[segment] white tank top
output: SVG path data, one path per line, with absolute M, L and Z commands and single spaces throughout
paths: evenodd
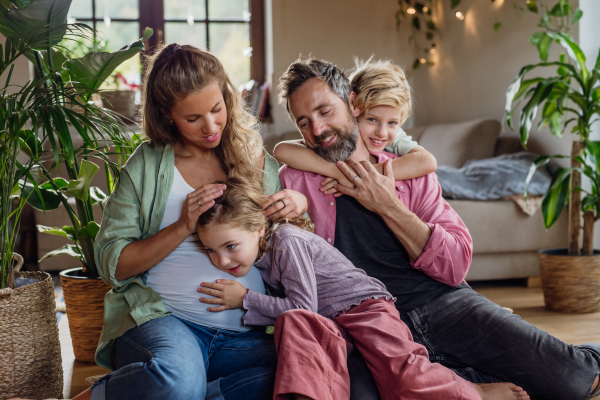
M 231 279 L 239 281 L 244 287 L 260 293 L 265 293 L 265 287 L 259 272 L 256 268 L 252 268 L 246 276 L 237 278 L 220 270 L 212 264 L 206 253 L 201 250 L 199 237 L 194 233 L 185 239 L 174 251 L 158 264 L 149 270 L 146 279 L 146 284 L 157 292 L 162 298 L 166 309 L 176 316 L 196 324 L 217 328 L 235 331 L 245 331 L 250 329 L 242 324 L 242 318 L 245 312 L 241 309 L 223 311 L 216 313 L 207 311 L 207 307 L 216 305 L 209 305 L 199 302 L 199 297 L 211 297 L 197 292 L 201 282 L 214 282 L 218 279 Z M 162 229 L 176 222 L 180 217 L 183 205 L 187 195 L 194 190 L 183 178 L 175 166 L 174 169 L 174 181 L 168 197 L 165 212 L 160 227 Z

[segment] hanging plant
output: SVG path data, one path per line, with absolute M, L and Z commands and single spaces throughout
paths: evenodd
M 436 46 L 436 42 L 438 35 L 438 28 L 436 20 L 435 10 L 437 7 L 438 0 L 423 0 L 419 1 L 411 0 L 398 0 L 399 8 L 395 15 L 396 21 L 396 27 L 398 31 L 405 22 L 410 24 L 411 33 L 408 37 L 408 43 L 412 47 L 415 58 L 412 68 L 416 69 L 423 65 L 431 66 L 436 64 L 431 59 L 431 55 L 437 51 Z M 450 0 L 450 8 L 454 10 L 461 2 L 461 0 Z

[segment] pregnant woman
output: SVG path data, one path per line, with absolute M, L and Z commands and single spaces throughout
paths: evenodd
M 105 323 L 96 356 L 97 364 L 115 371 L 95 383 L 93 387 L 76 397 L 98 399 L 264 399 L 272 396 L 276 355 L 272 337 L 242 325 L 243 310 L 212 313 L 200 302 L 197 290 L 201 282 L 231 277 L 215 267 L 201 250 L 195 227 L 198 217 L 211 207 L 227 187 L 212 182 L 225 180 L 229 175 L 261 184 L 270 199 L 265 205 L 268 214 L 297 216 L 306 211 L 306 198 L 298 192 L 280 190 L 276 162 L 263 152 L 261 136 L 254 130 L 255 119 L 243 109 L 241 97 L 227 76 L 220 62 L 211 54 L 192 47 L 173 44 L 161 48 L 149 59 L 144 80 L 142 112 L 144 134 L 151 139 L 140 146 L 122 169 L 119 182 L 105 209 L 101 229 L 96 240 L 96 261 L 101 267 L 101 277 L 113 287 L 105 298 Z M 238 279 L 244 286 L 261 293 L 266 290 L 258 271 Z

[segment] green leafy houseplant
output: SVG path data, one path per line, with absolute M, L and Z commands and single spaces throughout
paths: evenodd
M 70 238 L 74 243 L 50 253 L 44 257 L 66 253 L 77 257 L 82 261 L 87 277 L 98 277 L 93 252 L 94 239 L 99 227 L 94 220 L 93 204 L 104 200 L 108 196 L 99 189 L 91 186 L 91 179 L 100 168 L 92 160 L 98 162 L 106 170 L 107 184 L 110 193 L 118 176 L 120 167 L 136 147 L 138 138 L 130 133 L 122 119 L 116 114 L 91 102 L 91 96 L 99 92 L 99 87 L 118 65 L 144 50 L 144 41 L 150 37 L 152 30 L 147 29 L 143 37 L 114 53 L 92 52 L 80 58 L 68 60 L 59 50 L 64 50 L 59 44 L 63 39 L 90 40 L 92 29 L 82 24 L 67 24 L 67 15 L 72 0 L 24 0 L 16 1 L 0 0 L 0 31 L 7 39 L 7 47 L 24 48 L 23 52 L 37 67 L 39 78 L 21 87 L 20 101 L 2 101 L 2 111 L 25 116 L 16 123 L 13 117 L 7 119 L 13 133 L 6 136 L 3 130 L 2 142 L 14 143 L 11 148 L 18 146 L 32 157 L 28 169 L 17 164 L 18 173 L 12 179 L 22 178 L 18 188 L 10 185 L 12 197 L 20 192 L 21 198 L 40 210 L 48 211 L 64 206 L 72 224 L 61 228 L 40 227 L 41 231 Z M 81 136 L 83 146 L 73 145 L 73 134 Z M 67 172 L 68 179 L 59 178 L 57 173 L 61 167 Z M 3 182 L 2 204 L 10 199 L 3 193 L 8 191 Z M 14 158 L 14 152 L 1 153 L 8 159 Z M 3 277 L 7 274 L 3 257 Z M 8 254 L 7 250 L 2 247 L 2 254 Z M 19 132 L 17 140 L 13 131 Z M 28 124 L 28 129 L 21 129 Z
M 509 127 L 514 127 L 514 111 L 521 103 L 525 103 L 518 121 L 519 131 L 522 144 L 526 147 L 535 117 L 541 114 L 538 130 L 543 126 L 548 126 L 551 133 L 558 137 L 572 124 L 571 132 L 579 135 L 579 141 L 574 141 L 571 156 L 540 156 L 534 162 L 527 181 L 528 184 L 536 169 L 547 164 L 551 158 L 571 158 L 571 168 L 558 168 L 554 174 L 549 188 L 543 199 L 542 210 L 546 227 L 550 227 L 557 220 L 569 198 L 569 230 L 568 249 L 569 255 L 580 255 L 580 246 L 579 242 L 581 213 L 584 213 L 583 254 L 593 254 L 593 225 L 600 214 L 600 184 L 599 143 L 588 140 L 592 125 L 600 115 L 600 53 L 591 72 L 586 66 L 586 56 L 568 32 L 569 22 L 577 22 L 582 16 L 581 10 L 572 8 L 568 0 L 559 0 L 554 7 L 545 9 L 539 26 L 545 29 L 535 34 L 529 40 L 537 47 L 541 62 L 523 67 L 515 80 L 507 90 L 506 97 L 505 117 Z M 567 52 L 560 55 L 558 61 L 548 61 L 550 47 L 554 43 L 558 44 Z M 555 68 L 555 74 L 549 77 L 525 77 L 531 72 L 541 68 Z M 584 190 L 581 184 L 581 173 L 589 177 L 592 183 L 591 191 Z M 558 20 L 557 26 L 552 24 L 552 18 Z M 581 193 L 586 193 L 582 203 Z

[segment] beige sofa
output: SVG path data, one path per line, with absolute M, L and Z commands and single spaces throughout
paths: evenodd
M 549 231 L 545 229 L 540 210 L 530 217 L 521 211 L 518 206 L 511 201 L 483 201 L 449 200 L 450 205 L 457 211 L 469 229 L 473 238 L 474 246 L 473 262 L 467 277 L 468 281 L 530 277 L 539 275 L 537 251 L 544 248 L 566 247 L 566 212 Z M 406 131 L 417 141 L 436 156 L 439 165 L 451 165 L 459 167 L 470 159 L 482 159 L 521 150 L 518 138 L 499 138 L 500 126 L 499 121 L 489 120 L 478 120 L 455 124 L 443 124 L 413 129 Z M 67 214 L 62 208 L 46 213 L 35 211 L 36 223 L 49 226 L 62 226 L 70 223 Z M 40 262 L 41 270 L 60 270 L 80 266 L 78 259 L 62 255 Z M 38 233 L 38 251 L 40 256 L 67 243 L 65 238 Z M 288 132 L 284 135 L 265 140 L 266 149 L 271 152 L 274 145 L 280 141 L 299 137 L 299 132 Z M 94 179 L 94 184 L 105 190 L 104 178 L 101 170 Z M 100 221 L 101 211 L 96 209 L 96 219 Z

